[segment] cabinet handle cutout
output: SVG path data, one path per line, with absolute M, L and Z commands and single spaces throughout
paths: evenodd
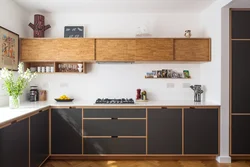
M 119 118 L 111 118 L 111 120 L 117 120 Z
M 118 136 L 113 136 L 110 138 L 118 138 Z

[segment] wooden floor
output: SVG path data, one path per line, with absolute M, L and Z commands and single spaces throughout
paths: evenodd
M 49 160 L 41 167 L 250 167 L 250 161 L 235 161 L 230 164 L 220 164 L 215 161 L 208 160 L 206 161 L 155 161 L 127 161 L 94 161 L 68 160 Z

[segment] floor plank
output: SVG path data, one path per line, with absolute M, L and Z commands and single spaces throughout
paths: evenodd
M 163 161 L 156 161 L 152 160 L 148 161 L 147 160 L 143 161 L 96 161 L 72 160 L 49 160 L 41 167 L 250 167 L 250 161 L 234 161 L 230 164 L 220 164 L 215 161 L 210 161 L 212 160 L 206 161 L 169 161 L 171 160 Z

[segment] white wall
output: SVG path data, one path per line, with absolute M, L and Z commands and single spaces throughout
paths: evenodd
M 10 30 L 18 34 L 19 34 L 20 37 L 28 37 L 29 31 L 28 23 L 30 15 L 29 13 L 24 10 L 19 6 L 12 1 L 10 0 L 0 0 L 0 26 L 1 26 Z M 0 87 L 0 106 L 9 104 L 8 103 L 8 98 L 6 95 L 6 94 L 2 89 L 2 87 Z M 2 81 L 0 79 L 0 85 L 2 85 Z
M 50 74 L 46 75 L 40 74 L 32 83 L 33 85 L 37 85 L 41 88 L 48 90 L 48 95 L 49 101 L 63 94 L 73 97 L 77 100 L 95 100 L 99 97 L 102 98 L 106 97 L 113 98 L 119 98 L 124 97 L 131 98 L 135 98 L 136 94 L 136 89 L 140 88 L 145 89 L 148 93 L 148 98 L 151 100 L 193 100 L 193 91 L 189 88 L 183 88 L 183 83 L 195 84 L 199 83 L 199 65 L 195 64 L 126 64 L 92 64 L 88 66 L 88 74 Z M 167 68 L 176 70 L 181 71 L 184 69 L 189 69 L 191 74 L 193 78 L 189 80 L 179 79 L 174 80 L 166 79 L 145 79 L 144 76 L 147 71 L 151 71 L 153 69 L 167 69 Z M 173 83 L 175 86 L 175 88 L 167 88 L 167 83 Z
M 142 88 L 148 90 L 149 99 L 154 100 L 193 100 L 193 91 L 189 88 L 183 88 L 183 83 L 196 84 L 200 84 L 200 63 L 195 63 L 188 64 L 184 63 L 174 64 L 166 63 L 162 64 L 158 63 L 150 64 L 134 64 L 130 65 L 126 64 L 93 64 L 89 65 L 90 69 L 86 75 L 59 74 L 47 75 L 40 75 L 32 84 L 38 84 L 40 88 L 47 89 L 49 93 L 47 98 L 50 100 L 63 94 L 67 94 L 78 100 L 94 100 L 100 97 L 113 97 L 120 98 L 122 97 L 135 98 L 137 88 Z M 200 25 L 199 14 L 113 14 L 74 14 L 70 13 L 64 14 L 50 14 L 46 15 L 46 24 L 51 24 L 51 29 L 47 30 L 46 37 L 64 37 L 64 26 L 71 25 L 85 25 L 87 29 L 86 34 L 87 37 L 135 37 L 137 27 L 146 25 L 150 33 L 155 37 L 183 37 L 185 29 L 191 29 L 194 37 L 202 37 L 203 32 Z M 186 69 L 190 70 L 192 77 L 190 80 L 169 80 L 161 79 L 157 80 L 144 79 L 146 72 L 160 69 L 175 69 L 179 71 Z M 167 83 L 174 83 L 176 87 L 167 89 Z M 30 17 L 30 21 L 33 21 L 33 17 Z
M 229 84 L 228 73 L 224 71 L 228 71 L 228 60 L 229 56 L 228 51 L 229 26 L 228 22 L 229 18 L 227 17 L 229 12 L 227 8 L 221 9 L 226 5 L 232 1 L 230 0 L 221 0 L 214 3 L 201 14 L 201 19 L 204 30 L 205 36 L 210 36 L 212 40 L 212 52 L 211 50 L 212 58 L 212 62 L 208 63 L 201 64 L 201 84 L 206 84 L 206 96 L 205 98 L 209 101 L 213 101 L 221 104 L 221 113 L 220 117 L 221 122 L 220 126 L 221 130 L 220 139 L 221 139 L 220 146 L 220 157 L 218 157 L 218 161 L 223 162 L 229 162 L 232 160 L 229 156 L 229 105 L 228 100 Z
M 147 26 L 148 30 L 153 36 L 158 37 L 183 37 L 185 29 L 191 29 L 194 37 L 200 37 L 202 34 L 202 30 L 200 24 L 199 18 L 199 14 L 189 14 L 185 13 L 175 14 L 121 14 L 116 13 L 112 14 L 91 14 L 69 13 L 59 13 L 55 14 L 46 14 L 45 24 L 50 24 L 52 28 L 46 31 L 45 36 L 50 37 L 64 37 L 64 26 L 73 25 L 85 25 L 86 29 L 86 37 L 135 37 L 136 32 L 138 27 L 143 25 Z M 33 22 L 33 16 L 31 16 L 29 20 Z

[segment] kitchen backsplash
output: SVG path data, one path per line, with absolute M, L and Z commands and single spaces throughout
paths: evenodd
M 138 63 L 134 64 L 87 64 L 87 74 L 39 74 L 37 78 L 32 81 L 30 85 L 37 85 L 41 89 L 47 90 L 48 94 L 48 100 L 52 100 L 60 95 L 65 94 L 77 100 L 95 100 L 98 98 L 102 98 L 106 97 L 111 98 L 119 98 L 123 97 L 128 98 L 135 98 L 136 94 L 136 89 L 140 88 L 147 91 L 149 100 L 193 100 L 193 91 L 188 86 L 192 84 L 200 84 L 200 64 L 196 63 L 189 64 L 185 63 L 181 64 L 142 64 Z M 144 79 L 146 72 L 157 69 L 159 70 L 164 69 L 173 69 L 179 71 L 186 70 L 190 70 L 191 79 Z

